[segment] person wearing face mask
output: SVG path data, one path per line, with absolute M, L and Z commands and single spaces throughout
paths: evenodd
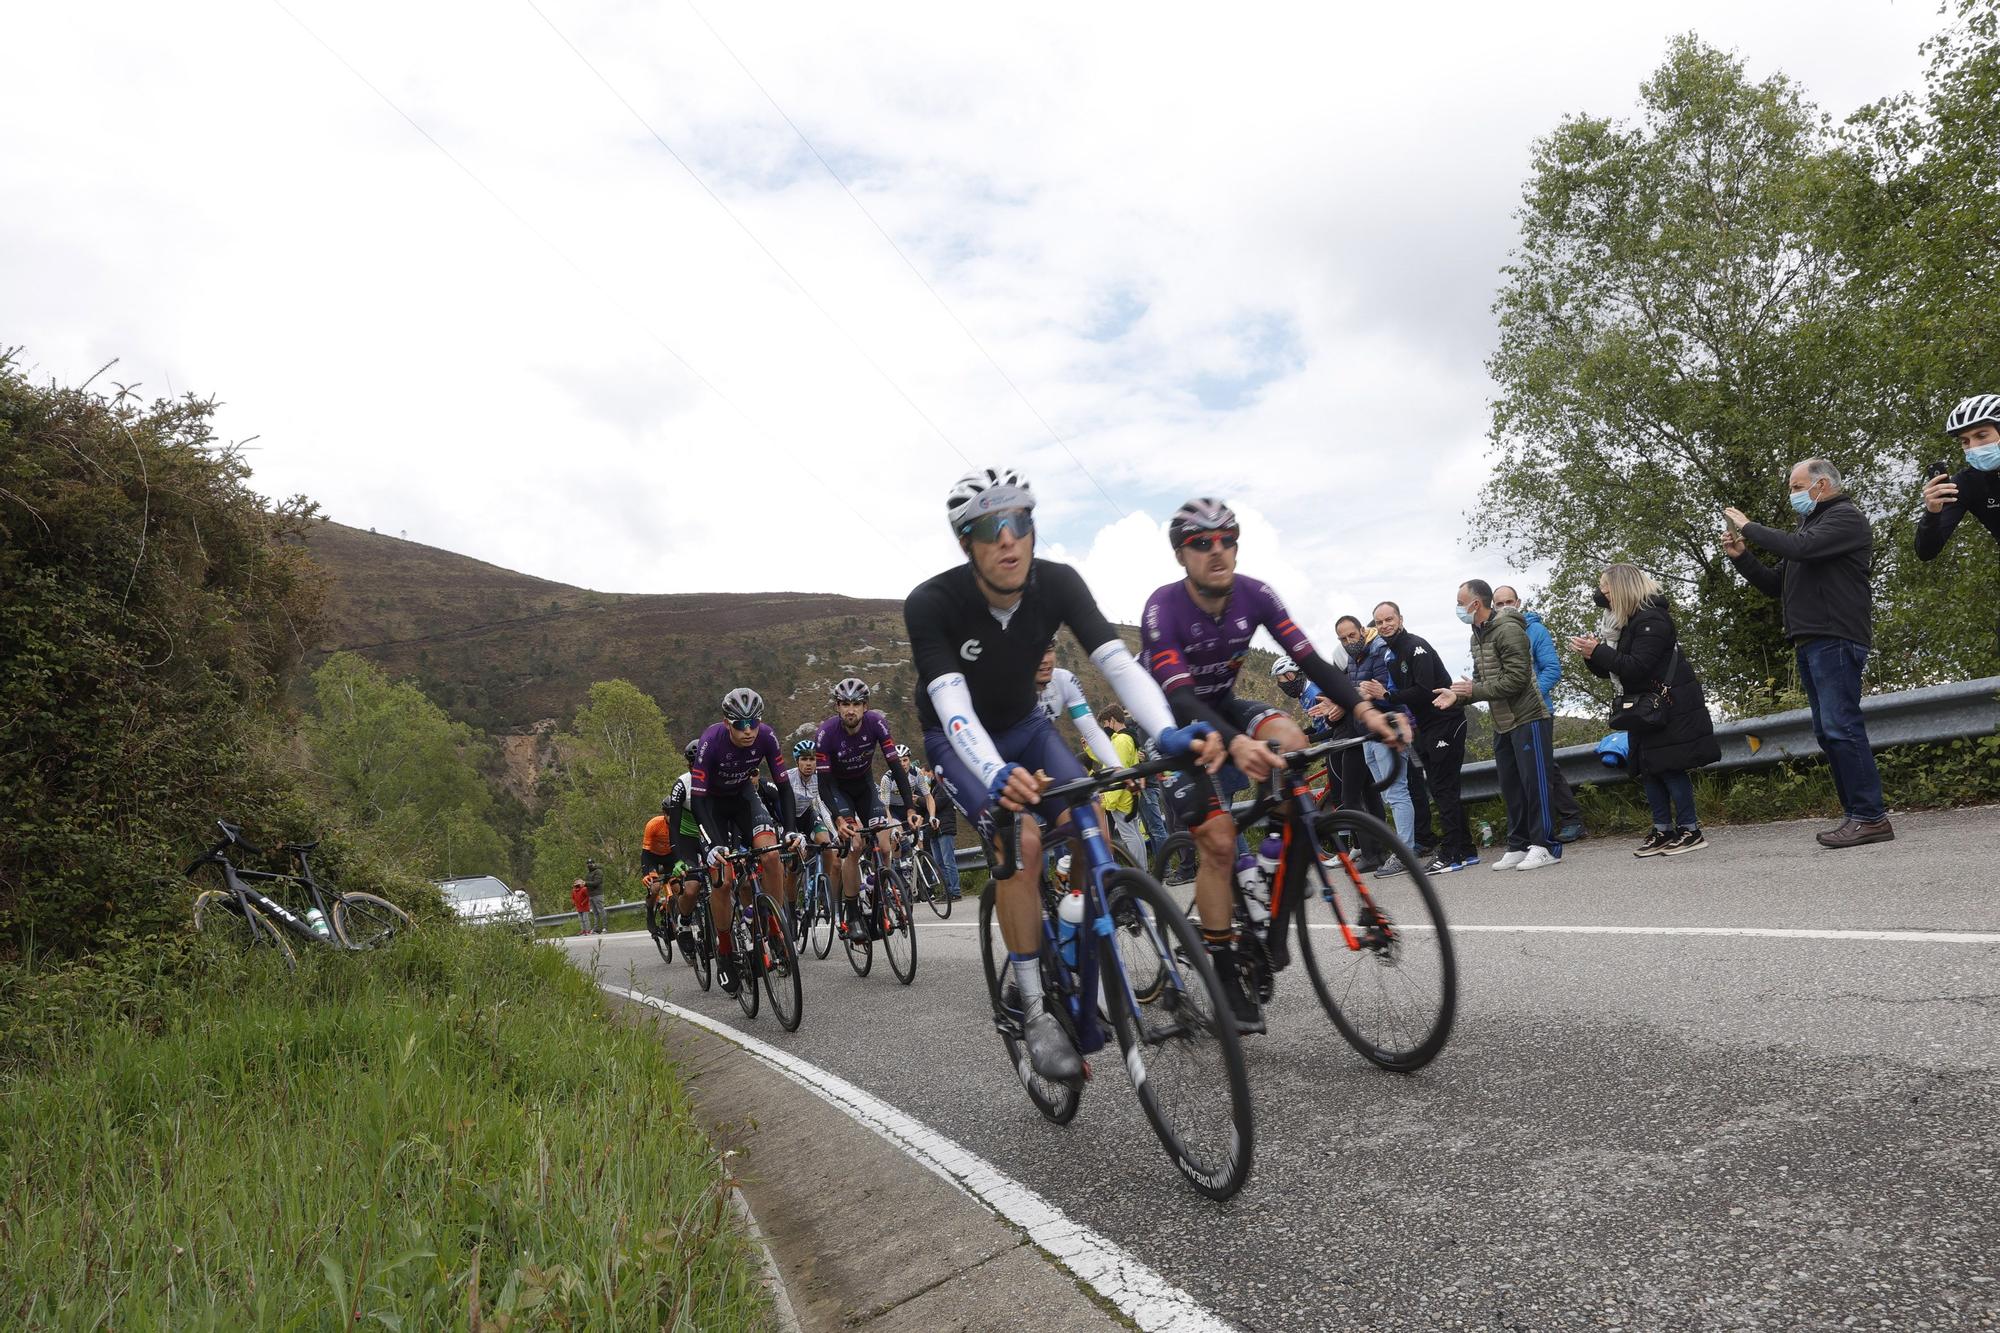
M 1915 534 L 1915 554 L 1926 563 L 1938 557 L 1959 523 L 1969 512 L 2000 542 L 2000 394 L 1984 394 L 1963 399 L 1949 414 L 1945 429 L 1961 448 L 1966 466 L 1954 474 L 1945 468 L 1935 470 L 1923 489 L 1923 508 Z
M 1371 787 L 1394 771 L 1396 781 L 1380 791 L 1380 803 L 1391 816 L 1399 838 L 1408 846 L 1415 847 L 1415 825 L 1407 765 L 1399 764 L 1389 748 L 1371 740 L 1362 746 Z M 1336 634 L 1348 658 L 1346 670 L 1358 687 L 1367 680 L 1392 688 L 1394 681 L 1389 650 L 1378 634 L 1366 629 L 1355 615 L 1343 616 L 1336 623 Z M 1405 872 L 1401 861 L 1390 858 L 1376 873 L 1381 877 Z
M 1522 612 L 1530 643 L 1536 684 L 1553 725 L 1555 716 L 1552 691 L 1562 674 L 1560 656 L 1553 635 L 1537 612 L 1524 607 L 1516 589 L 1509 585 L 1497 585 L 1494 590 L 1495 610 L 1511 607 Z M 1551 800 L 1558 840 L 1566 844 L 1581 840 L 1585 835 L 1580 806 L 1559 764 L 1550 769 Z
M 1785 635 L 1794 645 L 1799 676 L 1809 704 L 1816 736 L 1826 755 L 1845 817 L 1839 826 L 1815 835 L 1823 847 L 1845 848 L 1894 839 L 1879 775 L 1860 708 L 1862 674 L 1872 646 L 1871 525 L 1859 506 L 1845 493 L 1838 469 L 1828 460 L 1813 458 L 1796 463 L 1789 474 L 1790 502 L 1801 518 L 1796 530 L 1788 533 L 1750 520 L 1737 508 L 1724 509 L 1729 526 L 1722 539 L 1722 549 L 1748 583 L 1780 601 Z M 1781 557 L 1775 570 L 1746 549 L 1752 543 Z
M 1472 841 L 1459 791 L 1467 724 L 1463 709 L 1436 705 L 1440 691 L 1449 691 L 1453 680 L 1432 645 L 1408 630 L 1397 603 L 1384 601 L 1373 609 L 1379 638 L 1389 647 L 1393 689 L 1371 680 L 1357 684 L 1357 692 L 1364 698 L 1409 710 L 1417 725 L 1416 746 L 1437 818 L 1436 856 L 1424 867 L 1427 876 L 1466 870 L 1481 863 Z M 1417 819 L 1419 839 L 1425 833 L 1425 820 Z

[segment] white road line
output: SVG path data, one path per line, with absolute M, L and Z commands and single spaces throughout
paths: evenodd
M 1194 1299 L 1106 1237 L 1075 1222 L 1041 1196 L 964 1147 L 844 1079 L 707 1016 L 645 993 L 599 982 L 605 992 L 667 1012 L 734 1043 L 845 1112 L 925 1166 L 989 1206 L 1145 1330 L 1163 1333 L 1232 1333 L 1235 1327 L 1201 1307 Z
M 1688 926 L 1552 925 L 1456 925 L 1449 926 L 1452 934 L 1485 933 L 1688 936 L 1726 936 L 1795 939 L 1968 944 L 2000 944 L 2000 933 L 1986 932 Z M 1332 930 L 1339 929 L 1333 922 L 1314 922 L 1313 929 Z M 1410 929 L 1429 929 L 1420 925 Z

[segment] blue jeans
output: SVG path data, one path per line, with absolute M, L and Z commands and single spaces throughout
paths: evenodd
M 1655 774 L 1642 774 L 1641 781 L 1652 814 L 1654 829 L 1669 834 L 1677 828 L 1698 829 L 1698 824 L 1692 780 L 1686 769 Z
M 1406 845 L 1414 846 L 1414 809 L 1409 790 L 1409 775 L 1406 763 L 1398 773 L 1395 783 L 1381 792 L 1383 804 L 1393 817 L 1394 828 L 1398 836 Z M 1385 745 L 1375 742 L 1366 742 L 1363 747 L 1368 768 L 1377 783 L 1399 763 L 1392 751 Z
M 1144 789 L 1140 803 L 1140 812 L 1144 824 L 1150 852 L 1157 852 L 1167 835 L 1165 825 L 1160 788 L 1150 780 Z
M 1815 735 L 1828 758 L 1836 790 L 1845 815 L 1856 822 L 1873 823 L 1886 818 L 1881 782 L 1860 709 L 1861 677 L 1870 649 L 1852 641 L 1828 637 L 1801 639 L 1796 648 L 1797 666 L 1811 711 Z
M 931 849 L 949 898 L 957 898 L 961 896 L 960 880 L 953 835 L 940 832 L 931 839 Z

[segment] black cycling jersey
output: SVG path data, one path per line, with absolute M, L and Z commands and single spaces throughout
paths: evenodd
M 904 610 L 919 686 L 916 703 L 920 725 L 926 732 L 944 729 L 927 691 L 933 681 L 954 673 L 963 673 L 978 720 L 989 734 L 1007 730 L 1036 711 L 1039 691 L 1034 674 L 1059 627 L 1067 625 L 1087 654 L 1118 637 L 1078 573 L 1069 565 L 1037 558 L 1032 561 L 1025 594 L 1010 613 L 996 613 L 979 588 L 969 561 L 928 580 L 909 593 Z

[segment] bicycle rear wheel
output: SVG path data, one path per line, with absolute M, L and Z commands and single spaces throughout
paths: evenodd
M 802 984 L 796 951 L 792 940 L 785 930 L 783 913 L 769 897 L 760 893 L 755 900 L 755 909 L 759 916 L 762 947 L 758 956 L 758 970 L 774 1014 L 785 1031 L 796 1031 L 802 1018 Z
M 836 932 L 838 918 L 831 887 L 823 868 L 815 861 L 809 882 L 814 915 L 808 933 L 810 946 L 815 957 L 824 960 L 830 952 Z
M 732 910 L 730 922 L 733 949 L 732 960 L 736 982 L 736 998 L 746 1017 L 755 1018 L 760 1008 L 760 990 L 758 960 L 761 950 L 753 929 L 740 910 Z
M 1191 834 L 1184 829 L 1176 831 L 1164 840 L 1152 861 L 1151 878 L 1166 890 L 1185 916 L 1194 912 L 1195 879 L 1199 863 L 1199 855 Z
M 1224 1201 L 1239 1191 L 1249 1174 L 1254 1156 L 1254 1116 L 1238 1031 L 1199 933 L 1161 887 L 1139 872 L 1120 870 L 1110 876 L 1108 899 L 1131 899 L 1131 912 L 1165 975 L 1152 999 L 1132 1005 L 1119 978 L 1124 950 L 1109 940 L 1099 948 L 1113 1023 L 1138 1099 L 1171 1161 L 1201 1194 Z
M 884 878 L 877 886 L 878 914 L 881 926 L 884 950 L 892 970 L 900 983 L 907 986 L 913 981 L 917 963 L 917 943 L 908 886 L 900 866 L 886 866 Z
M 332 905 L 331 924 L 335 937 L 350 949 L 373 949 L 391 941 L 397 933 L 415 929 L 415 921 L 403 909 L 376 895 L 363 892 L 337 893 Z
M 671 927 L 662 923 L 671 919 L 671 911 L 662 911 L 657 901 L 648 900 L 646 907 L 646 929 L 662 959 L 663 963 L 670 965 L 673 961 L 673 933 Z
M 696 946 L 694 955 L 690 962 L 700 989 L 705 992 L 711 988 L 716 950 L 716 934 L 706 890 L 699 893 L 695 915 L 696 925 Z
M 1082 1093 L 1082 1079 L 1067 1082 L 1043 1079 L 1034 1072 L 1022 1037 L 1023 1013 L 1008 962 L 1008 951 L 995 919 L 995 886 L 989 883 L 979 898 L 979 931 L 983 961 L 996 1029 L 1002 1037 L 1010 1064 L 1038 1111 L 1055 1125 L 1068 1125 L 1078 1111 Z M 1041 967 L 1045 995 L 1059 996 L 1055 975 L 1045 955 Z M 1064 1006 L 1057 999 L 1049 1008 L 1069 1029 Z
M 920 848 L 913 858 L 912 863 L 919 890 L 927 897 L 931 908 L 940 919 L 948 919 L 954 905 L 947 893 L 936 859 L 929 850 Z
M 1417 857 L 1380 821 L 1360 811 L 1338 810 L 1324 813 L 1314 826 L 1326 848 L 1336 847 L 1335 834 L 1348 834 L 1358 850 L 1383 853 L 1385 868 L 1401 865 L 1402 874 L 1363 875 L 1354 869 L 1351 855 L 1336 853 L 1326 868 L 1328 883 L 1322 887 L 1311 872 L 1298 904 L 1299 947 L 1315 991 L 1336 1028 L 1356 1051 L 1382 1068 L 1407 1073 L 1428 1064 L 1446 1044 L 1455 1019 L 1456 956 L 1441 904 Z
M 196 933 L 225 947 L 254 950 L 270 949 L 277 953 L 288 970 L 296 970 L 297 958 L 284 934 L 253 905 L 224 890 L 209 889 L 198 893 L 193 905 L 193 922 Z
M 843 930 L 841 937 L 850 963 L 857 976 L 866 977 L 872 968 L 873 947 L 864 927 L 858 936 L 853 930 Z M 844 927 L 850 920 L 844 899 L 839 908 L 841 921 Z M 862 915 L 864 921 L 874 917 L 876 913 L 872 910 Z M 863 892 L 872 895 L 879 891 L 874 887 L 865 888 Z

